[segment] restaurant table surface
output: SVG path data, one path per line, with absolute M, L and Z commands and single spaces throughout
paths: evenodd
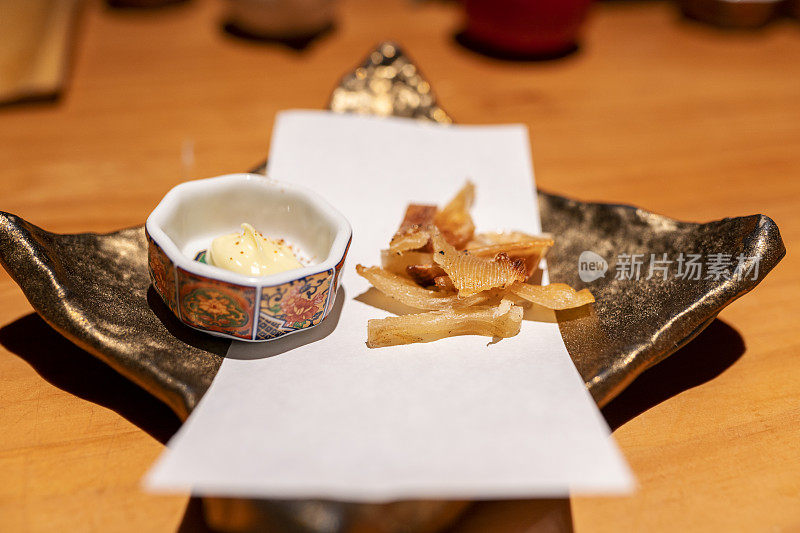
M 462 47 L 454 37 L 462 24 L 458 3 L 357 0 L 340 1 L 336 27 L 303 50 L 242 40 L 221 30 L 222 3 L 199 0 L 164 9 L 144 11 L 111 10 L 96 0 L 88 2 L 81 16 L 68 89 L 59 101 L 0 107 L 0 207 L 55 232 L 109 231 L 142 223 L 167 189 L 184 180 L 246 170 L 266 157 L 274 115 L 283 108 L 324 108 L 338 79 L 382 40 L 395 39 L 420 66 L 446 110 L 461 124 L 522 123 L 530 127 L 537 182 L 543 189 L 579 199 L 632 204 L 682 220 L 701 221 L 758 213 L 768 214 L 778 223 L 790 253 L 758 288 L 723 311 L 716 322 L 685 349 L 647 373 L 603 411 L 639 483 L 635 494 L 625 497 L 576 497 L 569 500 L 476 503 L 454 526 L 454 531 L 519 531 L 550 522 L 555 513 L 579 532 L 702 530 L 782 531 L 800 528 L 800 338 L 798 334 L 799 266 L 793 247 L 800 234 L 800 21 L 783 20 L 757 32 L 724 31 L 682 20 L 672 4 L 659 2 L 596 3 L 578 52 L 553 61 L 515 62 L 489 58 Z M 180 424 L 166 407 L 51 331 L 36 315 L 8 274 L 0 270 L 0 529 L 42 531 L 189 531 L 201 528 L 199 504 L 186 495 L 156 496 L 141 491 L 140 479 Z

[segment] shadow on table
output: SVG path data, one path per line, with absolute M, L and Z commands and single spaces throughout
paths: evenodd
M 222 29 L 226 35 L 248 42 L 258 44 L 278 46 L 298 52 L 303 52 L 311 48 L 313 44 L 323 39 L 333 33 L 335 29 L 335 25 L 329 24 L 317 32 L 304 36 L 279 38 L 266 36 L 253 33 L 239 27 L 235 24 L 229 21 L 225 21 L 222 25 Z
M 616 398 L 603 408 L 602 412 L 613 432 L 635 417 L 673 396 L 704 383 L 718 376 L 737 361 L 745 351 L 744 341 L 736 330 L 718 318 L 687 345 L 662 362 L 642 374 Z M 570 499 L 533 499 L 529 500 L 487 501 L 474 503 L 447 532 L 452 533 L 465 533 L 491 531 L 499 533 L 524 531 L 534 533 L 571 533 L 573 529 Z
M 573 533 L 573 526 L 570 503 L 570 499 L 542 499 L 520 500 L 488 501 L 474 503 L 459 519 L 455 525 L 448 529 L 448 533 L 476 533 L 490 531 L 494 533 L 516 533 L 520 532 L 535 533 Z
M 166 443 L 181 425 L 180 420 L 167 406 L 144 390 L 87 352 L 76 346 L 59 334 L 37 315 L 32 313 L 0 328 L 0 345 L 29 363 L 39 375 L 54 386 L 83 399 L 111 409 L 152 436 L 161 443 Z
M 684 347 L 660 363 L 644 372 L 618 396 L 603 408 L 602 412 L 613 432 L 633 418 L 675 395 L 704 383 L 718 376 L 736 362 L 745 352 L 744 340 L 736 330 L 717 318 L 702 332 Z
M 207 524 L 203 513 L 202 500 L 197 497 L 191 497 L 188 503 L 182 519 L 176 533 L 216 533 L 219 531 L 212 528 Z
M 492 59 L 496 59 L 504 61 L 513 62 L 531 63 L 552 61 L 579 54 L 580 49 L 579 45 L 575 44 L 568 46 L 563 49 L 553 52 L 535 54 L 510 52 L 498 49 L 477 41 L 469 37 L 464 31 L 453 34 L 453 40 L 459 45 L 468 50 Z
M 181 422 L 168 407 L 97 359 L 65 339 L 35 314 L 30 314 L 0 328 L 0 344 L 26 361 L 48 382 L 65 391 L 113 410 L 164 444 L 177 431 Z M 610 427 L 615 430 L 633 418 L 675 395 L 715 378 L 737 361 L 745 351 L 744 341 L 736 330 L 720 320 L 715 320 L 698 337 L 664 361 L 644 373 L 622 393 L 602 410 Z M 569 533 L 573 530 L 569 499 L 539 499 L 480 502 L 474 503 L 448 531 L 452 533 L 462 533 L 491 530 L 495 532 L 538 531 Z M 192 497 L 185 512 L 179 531 L 212 531 L 204 522 L 201 501 Z

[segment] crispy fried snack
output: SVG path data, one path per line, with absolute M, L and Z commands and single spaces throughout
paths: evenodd
M 438 211 L 438 207 L 434 205 L 416 204 L 409 204 L 406 210 L 405 214 L 398 231 L 401 232 L 416 227 L 428 227 L 434 224 L 435 217 Z
M 415 264 L 406 267 L 406 272 L 411 279 L 423 286 L 435 285 L 436 278 L 445 275 L 444 270 L 439 265 L 433 264 Z
M 468 181 L 452 200 L 434 217 L 434 223 L 447 241 L 457 249 L 463 249 L 473 237 L 475 227 L 469 211 L 474 201 L 475 193 L 475 185 Z
M 505 288 L 516 282 L 522 282 L 528 277 L 524 259 L 512 260 L 506 253 L 499 253 L 492 259 L 476 256 L 468 252 L 458 252 L 438 233 L 434 233 L 432 240 L 434 249 L 433 260 L 442 267 L 453 283 L 461 297 L 467 297 L 489 289 L 498 288 Z
M 415 251 L 393 252 L 386 250 L 381 250 L 381 264 L 383 268 L 391 272 L 404 276 L 408 275 L 407 269 L 409 266 L 434 265 L 433 260 L 432 253 L 428 252 Z
M 413 281 L 378 267 L 365 267 L 360 264 L 356 266 L 357 273 L 366 279 L 380 292 L 404 304 L 417 309 L 434 310 L 452 308 L 456 302 L 458 296 L 453 292 L 444 292 L 426 289 L 418 285 Z
M 526 272 L 526 278 L 531 276 L 549 249 L 554 243 L 553 239 L 548 236 L 533 236 L 518 232 L 510 232 L 506 233 L 491 233 L 477 234 L 466 248 L 470 254 L 481 257 L 494 257 L 503 252 L 513 259 L 524 259 Z
M 474 185 L 468 182 L 440 212 L 434 205 L 409 204 L 399 229 L 392 239 L 389 248 L 381 251 L 382 268 L 357 265 L 357 272 L 382 293 L 406 305 L 426 312 L 368 321 L 368 346 L 373 348 L 418 342 L 428 342 L 450 336 L 472 334 L 504 338 L 516 335 L 520 330 L 523 311 L 521 306 L 531 303 L 555 310 L 573 309 L 594 302 L 594 296 L 586 289 L 577 291 L 565 284 L 556 283 L 544 286 L 526 283 L 554 242 L 550 236 L 533 236 L 520 232 L 476 233 L 469 209 L 474 200 Z
M 434 225 L 434 219 L 438 210 L 437 206 L 418 204 L 409 204 L 399 228 L 390 242 L 389 252 L 402 252 L 412 250 L 422 250 L 431 251 L 428 245 L 430 238 L 432 229 Z
M 554 310 L 563 310 L 575 308 L 591 303 L 595 301 L 594 297 L 588 289 L 584 289 L 577 291 L 568 285 L 560 283 L 553 283 L 545 286 L 522 283 L 516 283 L 509 288 L 510 292 L 525 300 L 545 307 Z
M 372 348 L 382 347 L 420 342 L 429 342 L 447 337 L 459 335 L 479 335 L 504 338 L 515 336 L 520 331 L 523 312 L 521 307 L 512 305 L 510 301 L 504 300 L 498 307 L 477 306 L 459 310 L 451 309 L 368 320 L 368 338 L 367 345 Z

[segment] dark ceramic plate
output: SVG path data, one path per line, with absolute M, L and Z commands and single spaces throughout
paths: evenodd
M 572 359 L 598 404 L 605 405 L 646 369 L 669 356 L 703 330 L 725 306 L 757 285 L 786 253 L 776 224 L 764 215 L 730 218 L 703 224 L 680 222 L 630 206 L 581 202 L 538 191 L 543 228 L 559 238 L 548 258 L 551 280 L 591 289 L 597 300 L 591 311 L 559 314 L 560 329 Z M 169 405 L 180 417 L 185 418 L 208 388 L 231 342 L 199 333 L 177 322 L 150 285 L 146 242 L 142 226 L 104 235 L 92 234 L 61 235 L 50 233 L 13 215 L 0 212 L 0 261 L 38 312 L 57 331 Z M 234 517 L 255 517 L 254 524 L 304 531 L 352 530 L 364 526 L 376 531 L 433 531 L 450 520 L 466 505 L 462 502 L 402 502 L 380 505 L 309 501 L 207 500 L 206 510 L 215 526 L 229 527 Z M 385 109 L 375 102 L 390 99 L 394 115 L 449 123 L 420 74 L 394 44 L 384 43 L 354 72 L 345 76 L 334 92 L 330 106 L 335 111 L 373 113 Z M 608 261 L 606 276 L 592 281 L 581 281 L 578 258 L 587 250 Z M 686 259 L 698 255 L 705 270 L 696 280 L 676 277 L 680 253 Z M 647 279 L 652 255 L 670 261 L 669 270 L 658 269 Z M 632 268 L 640 254 L 643 262 L 638 280 Z M 368 83 L 382 76 L 388 83 Z M 711 269 L 712 261 L 728 268 Z

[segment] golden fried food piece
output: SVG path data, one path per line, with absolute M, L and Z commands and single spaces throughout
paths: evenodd
M 521 307 L 513 305 L 506 299 L 498 307 L 480 306 L 457 310 L 451 309 L 368 320 L 368 346 L 374 348 L 421 342 L 431 342 L 442 338 L 460 335 L 478 335 L 503 338 L 515 336 L 520 331 L 523 312 Z
M 527 277 L 530 277 L 537 268 L 541 260 L 549 249 L 554 243 L 553 239 L 548 236 L 534 236 L 519 232 L 509 232 L 505 233 L 485 233 L 476 235 L 466 248 L 472 255 L 483 257 L 494 257 L 500 253 L 504 253 L 513 259 L 523 258 L 525 262 Z
M 442 234 L 447 242 L 457 249 L 463 249 L 472 238 L 474 233 L 475 227 L 469 211 L 474 201 L 475 193 L 474 183 L 468 181 L 452 200 L 434 217 L 434 224 Z
M 426 264 L 422 265 L 410 265 L 406 267 L 406 272 L 411 279 L 423 286 L 435 285 L 435 279 L 444 275 L 444 270 L 439 265 L 433 264 Z
M 526 280 L 528 276 L 524 260 L 512 260 L 505 254 L 499 254 L 493 259 L 474 256 L 467 252 L 459 252 L 443 238 L 441 234 L 435 233 L 432 240 L 434 250 L 433 260 L 442 267 L 453 283 L 461 297 L 467 297 L 489 289 L 498 288 L 504 288 L 516 282 L 521 282 Z
M 401 252 L 411 250 L 425 249 L 430 252 L 429 242 L 432 228 L 434 224 L 434 219 L 438 211 L 437 206 L 420 204 L 409 204 L 399 228 L 391 240 L 389 248 L 391 252 Z
M 412 250 L 418 250 L 423 248 L 429 243 L 431 234 L 430 230 L 425 229 L 418 227 L 413 227 L 398 233 L 391 240 L 388 252 L 399 253 Z
M 408 276 L 407 268 L 410 266 L 427 265 L 434 265 L 432 253 L 428 252 L 423 252 L 414 250 L 402 252 L 392 252 L 389 250 L 381 250 L 381 264 L 383 268 L 389 271 L 402 276 Z
M 563 310 L 577 308 L 595 302 L 594 297 L 588 289 L 584 289 L 577 291 L 568 285 L 561 283 L 553 283 L 545 286 L 522 283 L 517 283 L 508 288 L 511 293 L 527 301 L 555 310 Z
M 382 268 L 357 265 L 357 272 L 382 293 L 406 305 L 426 312 L 368 321 L 368 346 L 372 348 L 419 342 L 428 342 L 451 336 L 472 334 L 504 338 L 516 335 L 520 330 L 523 313 L 522 306 L 532 303 L 555 310 L 574 309 L 594 302 L 594 296 L 586 289 L 576 291 L 567 285 L 558 283 L 543 286 L 526 283 L 554 242 L 550 236 L 535 236 L 516 231 L 504 232 L 476 233 L 469 209 L 474 200 L 474 185 L 468 182 L 440 212 L 434 205 L 409 204 L 404 218 L 388 249 L 380 251 Z
M 417 309 L 432 310 L 451 308 L 455 304 L 457 297 L 456 292 L 449 291 L 445 292 L 427 289 L 419 286 L 413 281 L 378 267 L 365 267 L 360 264 L 356 266 L 357 273 L 366 279 L 380 292 L 404 304 Z

